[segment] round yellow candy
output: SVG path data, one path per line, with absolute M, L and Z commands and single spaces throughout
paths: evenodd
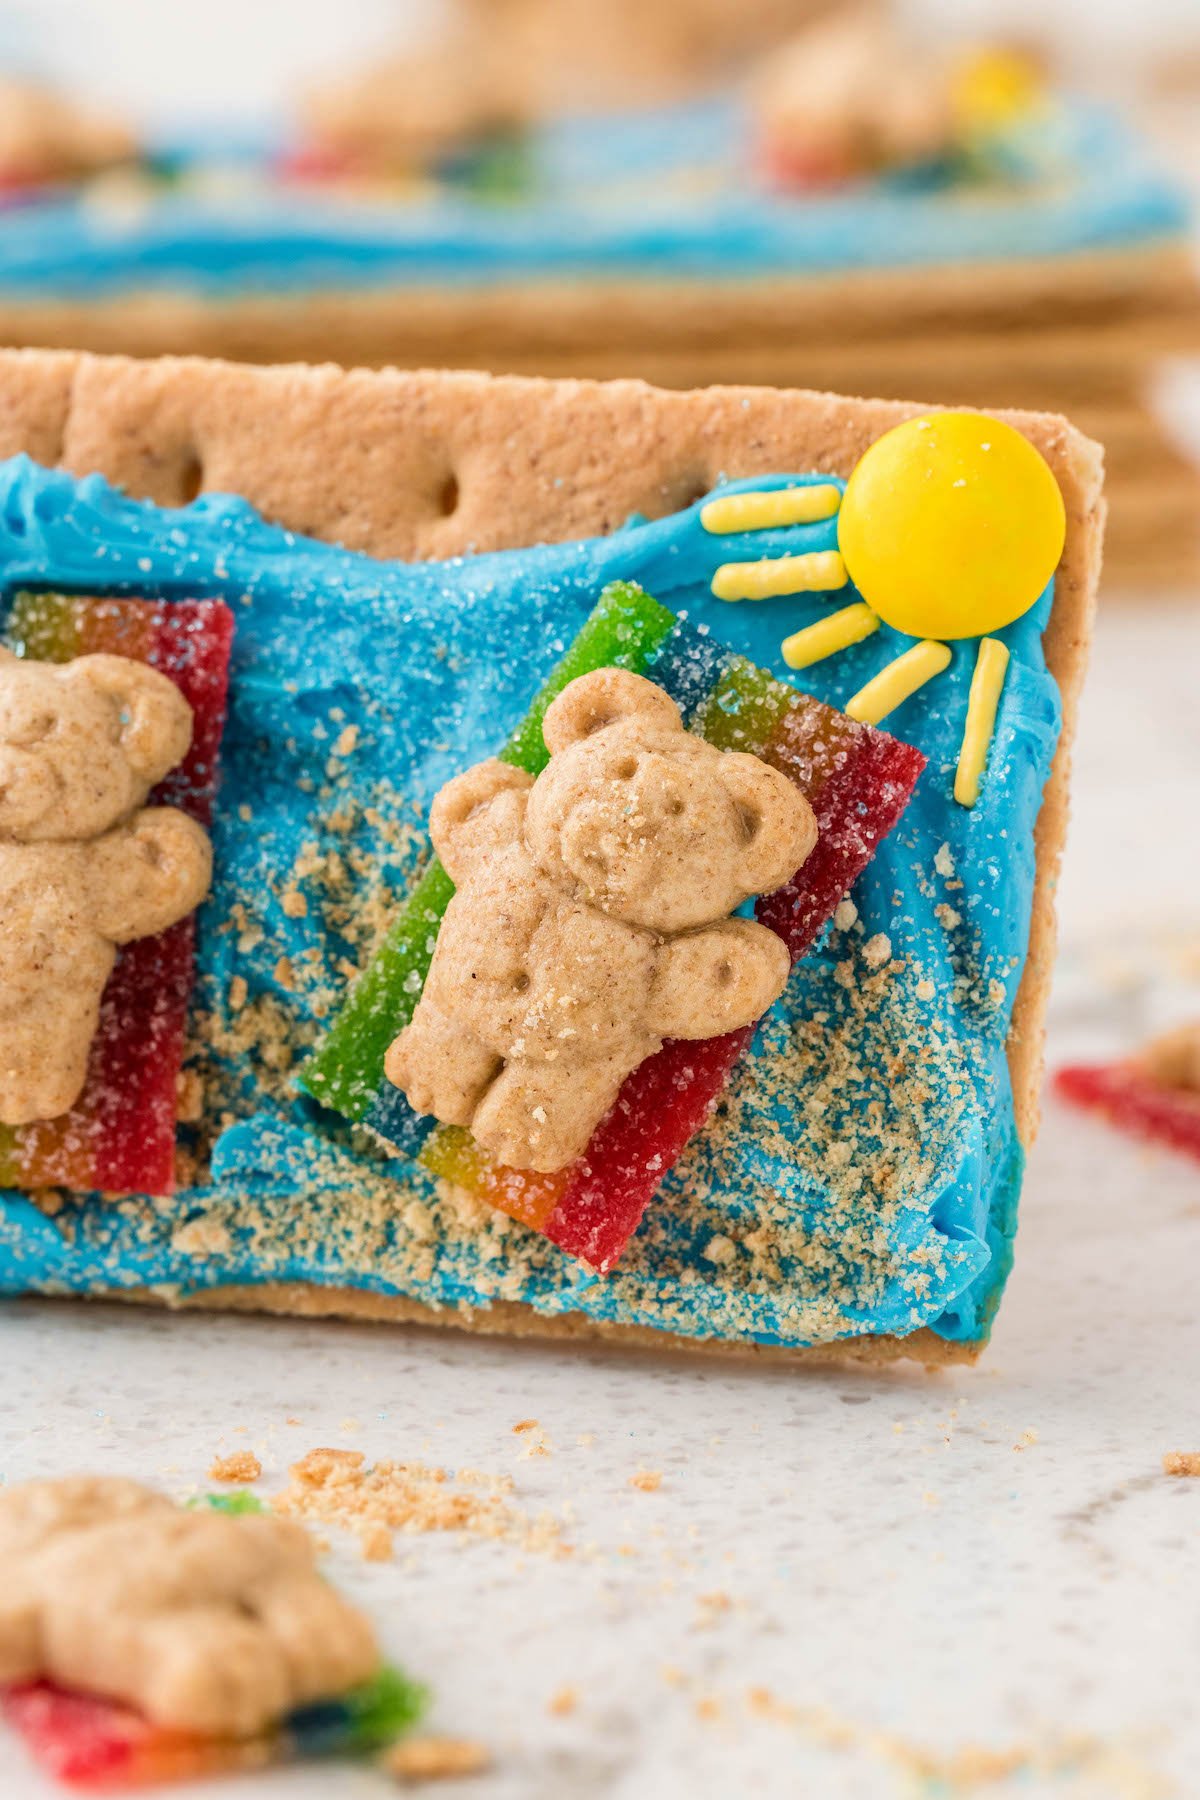
M 839 514 L 839 546 L 850 577 L 868 604 L 895 630 L 917 638 L 958 639 L 994 632 L 1024 614 L 1040 596 L 1058 564 L 1065 538 L 1065 506 L 1056 479 L 1040 453 L 1015 429 L 984 414 L 948 411 L 909 421 L 884 434 L 862 457 L 850 477 Z

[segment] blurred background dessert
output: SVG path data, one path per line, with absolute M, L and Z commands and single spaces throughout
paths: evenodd
M 1013 0 L 850 4 L 821 0 L 371 0 L 238 10 L 217 0 L 194 67 L 146 0 L 0 4 L 0 59 L 12 71 L 0 111 L 0 343 L 154 352 L 647 379 L 671 387 L 747 382 L 1063 411 L 1106 445 L 1110 501 L 1109 586 L 1185 588 L 1200 575 L 1200 490 L 1175 361 L 1200 351 L 1200 299 L 1190 235 L 1189 155 L 1200 38 L 1175 0 L 1149 0 L 1132 31 L 1123 11 Z

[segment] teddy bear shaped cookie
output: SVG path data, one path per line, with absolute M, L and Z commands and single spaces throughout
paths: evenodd
M 172 681 L 142 663 L 115 655 L 88 655 L 62 665 L 20 659 L 0 648 L 0 1123 L 15 1126 L 58 1117 L 72 1106 L 83 1088 L 103 992 L 120 945 L 164 930 L 194 910 L 209 889 L 212 853 L 203 829 L 177 808 L 143 806 L 150 789 L 186 756 L 192 733 L 192 709 Z
M 577 678 L 548 707 L 542 730 L 551 761 L 537 778 L 496 760 L 480 764 L 449 782 L 433 801 L 430 824 L 432 842 L 455 886 L 416 1012 L 386 1053 L 386 1074 L 417 1111 L 465 1128 L 504 1166 L 554 1172 L 578 1158 L 628 1075 L 667 1038 L 703 1039 L 751 1024 L 779 997 L 789 973 L 789 955 L 777 936 L 750 919 L 729 917 L 745 900 L 787 882 L 812 850 L 818 833 L 811 807 L 787 778 L 752 755 L 720 751 L 684 729 L 676 703 L 650 680 L 610 667 Z
M 0 1684 L 48 1677 L 62 1685 L 125 1702 L 161 1725 L 212 1736 L 253 1736 L 296 1707 L 342 1693 L 376 1673 L 380 1658 L 371 1627 L 316 1572 L 314 1544 L 301 1525 L 277 1517 L 180 1508 L 156 1491 L 124 1478 L 80 1476 L 15 1484 L 0 1493 Z

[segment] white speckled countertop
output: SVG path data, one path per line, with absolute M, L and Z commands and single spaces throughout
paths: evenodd
M 214 1453 L 252 1447 L 264 1461 L 264 1492 L 283 1486 L 289 1461 L 318 1444 L 513 1476 L 517 1508 L 559 1514 L 575 1554 L 560 1558 L 506 1541 L 428 1535 L 400 1538 L 392 1564 L 366 1564 L 348 1539 L 334 1542 L 334 1573 L 371 1611 L 393 1656 L 435 1689 L 431 1728 L 482 1741 L 494 1756 L 490 1775 L 433 1789 L 443 1800 L 671 1800 L 696 1796 L 882 1800 L 913 1794 L 1138 1799 L 1200 1792 L 1196 1683 L 1200 1594 L 1200 1483 L 1162 1475 L 1165 1450 L 1200 1450 L 1200 1170 L 1137 1146 L 1050 1103 L 1028 1175 L 1015 1273 L 991 1349 L 976 1369 L 960 1373 L 788 1371 L 346 1326 L 21 1303 L 0 1310 L 0 1477 L 92 1468 L 145 1476 L 183 1495 L 203 1487 Z M 1104 617 L 1078 757 L 1074 838 L 1061 890 L 1065 951 L 1052 1022 L 1051 1059 L 1118 1048 L 1200 1001 L 1200 707 L 1200 612 L 1128 607 Z M 384 1795 L 389 1783 L 369 1772 L 317 1768 L 188 1788 L 192 1800 Z M 50 1794 L 8 1735 L 0 1736 L 0 1795 L 17 1800 Z M 578 1691 L 574 1711 L 556 1714 L 547 1703 L 565 1685 Z M 629 1485 L 638 1470 L 662 1471 L 658 1492 Z

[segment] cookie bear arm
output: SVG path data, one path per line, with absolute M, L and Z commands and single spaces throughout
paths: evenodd
M 475 860 L 482 854 L 494 854 L 516 840 L 521 828 L 527 796 L 534 779 L 523 770 L 493 759 L 472 767 L 443 786 L 433 802 L 430 815 L 430 834 L 435 849 L 451 879 L 460 885 Z
M 115 944 L 162 932 L 192 912 L 207 894 L 211 879 L 212 855 L 208 836 L 194 820 L 175 808 L 148 808 L 86 847 L 86 863 L 92 922 L 97 930 Z
M 704 1040 L 752 1023 L 765 1013 L 782 992 L 791 966 L 787 950 L 776 935 L 752 920 L 736 918 L 667 941 L 659 951 L 647 1009 L 646 1024 L 657 1036 Z
M 725 752 L 720 760 L 721 777 L 740 814 L 745 843 L 741 867 L 746 896 L 770 893 L 789 880 L 813 852 L 819 833 L 812 807 L 792 781 L 757 757 L 743 752 Z

